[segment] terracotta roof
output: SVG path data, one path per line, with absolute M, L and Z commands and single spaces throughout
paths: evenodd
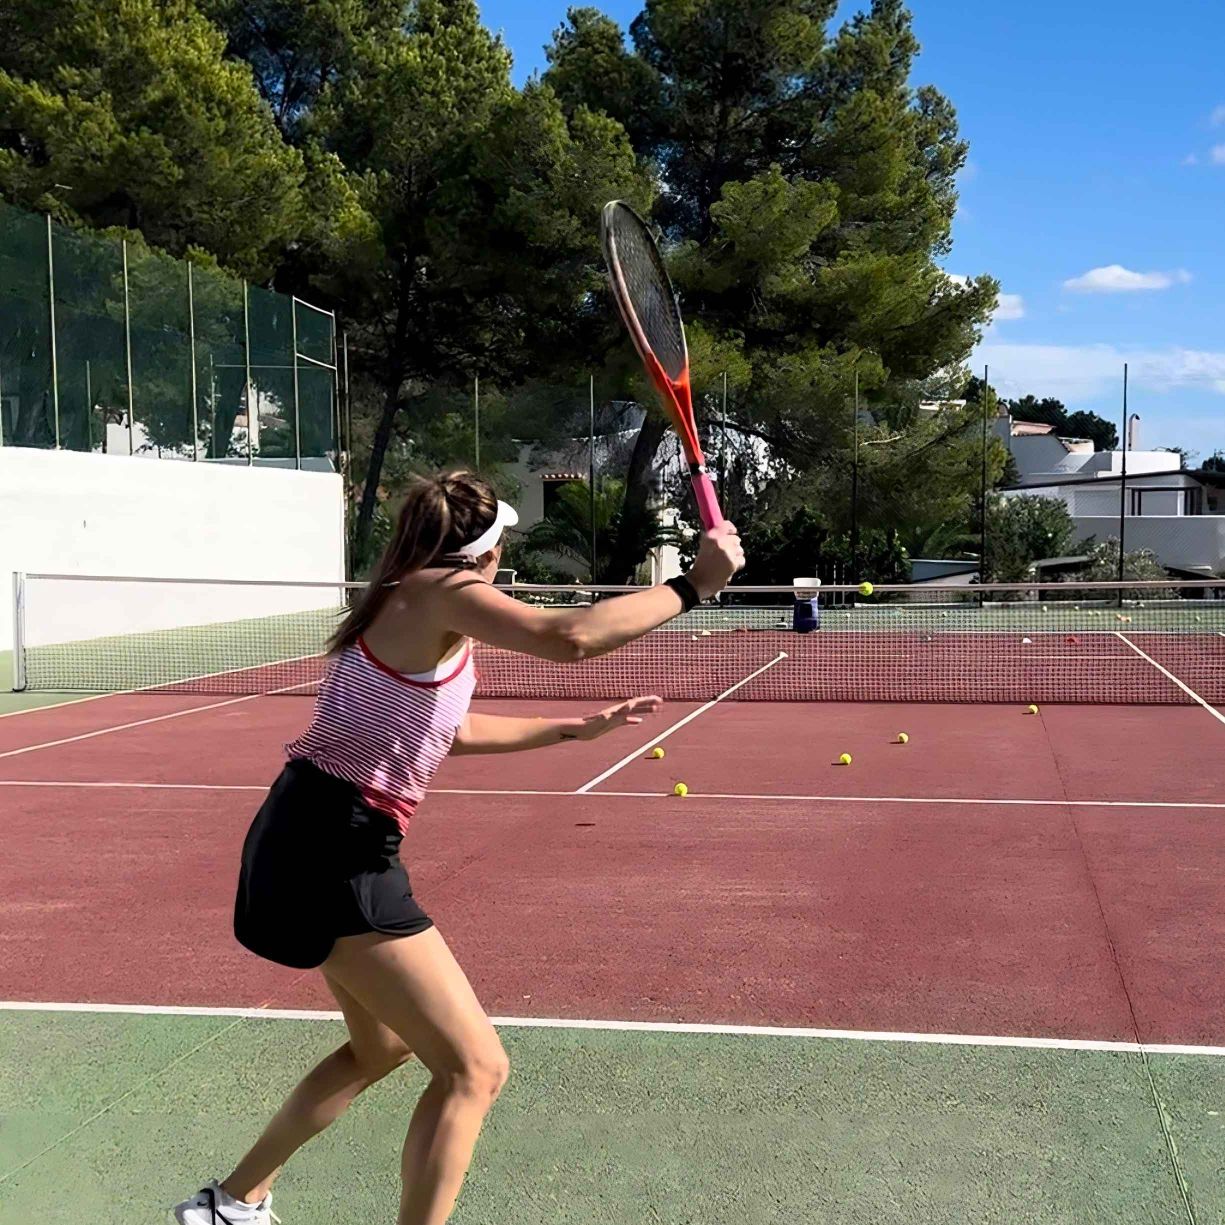
M 1055 427 L 1046 423 L 1039 423 L 1013 419 L 1011 423 L 1011 434 L 1015 436 L 1044 435 L 1052 433 Z

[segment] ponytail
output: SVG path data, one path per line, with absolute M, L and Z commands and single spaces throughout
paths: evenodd
M 356 642 L 368 630 L 400 581 L 407 575 L 426 568 L 480 537 L 496 520 L 497 500 L 489 483 L 469 471 L 461 471 L 430 478 L 414 478 L 401 510 L 393 539 L 376 567 L 367 586 L 329 642 L 329 651 L 336 652 Z

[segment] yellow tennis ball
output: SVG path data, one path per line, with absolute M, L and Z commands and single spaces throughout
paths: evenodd
M 859 584 L 858 590 L 861 595 L 868 596 L 872 595 L 874 591 L 874 585 L 869 581 L 864 581 Z
M 1030 704 L 1027 709 L 1027 713 L 1034 715 L 1039 714 L 1039 707 L 1035 704 Z
M 661 759 L 665 756 L 665 752 L 663 748 L 659 746 L 655 746 L 650 753 L 650 757 L 654 759 Z
M 902 744 L 908 743 L 909 737 L 906 732 L 899 732 L 897 735 L 897 743 Z
M 675 796 L 683 797 L 688 794 L 688 788 L 686 784 L 682 782 L 677 782 L 674 787 L 673 792 Z
M 852 758 L 851 754 L 845 752 L 840 755 L 839 762 L 844 765 L 850 765 L 852 762 Z

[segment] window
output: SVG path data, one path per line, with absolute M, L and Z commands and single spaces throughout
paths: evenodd
M 543 515 L 548 516 L 551 510 L 556 504 L 563 486 L 570 483 L 584 480 L 578 473 L 547 473 L 541 475 L 543 498 Z

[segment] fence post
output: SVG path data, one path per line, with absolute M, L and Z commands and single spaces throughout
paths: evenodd
M 850 540 L 850 565 L 855 574 L 859 573 L 858 487 L 859 463 L 859 416 L 860 410 L 858 369 L 854 373 L 853 414 L 853 443 L 851 477 Z
M 134 399 L 131 336 L 128 246 L 125 238 L 122 243 L 123 290 L 124 306 L 125 352 L 127 384 L 129 454 L 134 456 Z
M 990 406 L 989 365 L 985 365 L 983 380 L 981 462 L 980 553 L 979 578 L 980 584 L 989 581 L 986 571 L 987 525 L 987 506 L 988 502 L 987 477 L 988 413 Z M 980 592 L 980 606 L 982 601 Z
M 302 466 L 300 427 L 299 368 L 297 330 L 297 299 L 295 295 L 291 299 L 291 308 L 293 359 L 294 428 L 295 444 L 295 466 L 299 471 Z
M 244 394 L 246 403 L 248 466 L 253 465 L 255 441 L 258 437 L 258 428 L 254 414 L 258 412 L 258 406 L 253 407 L 250 356 L 250 336 L 248 283 L 243 279 L 244 356 L 245 378 Z M 218 458 L 214 428 L 211 442 L 214 458 Z M 213 414 L 215 424 L 215 410 Z
M 591 583 L 597 582 L 598 547 L 597 542 L 596 509 L 596 501 L 595 424 L 595 397 L 594 376 L 592 373 L 589 377 L 589 510 L 591 545 Z
M 53 224 L 49 213 L 46 218 L 48 284 L 50 342 L 51 383 L 55 444 L 55 449 L 61 449 L 61 428 L 58 386 L 58 361 L 56 331 L 55 288 L 53 246 Z
M 187 268 L 188 303 L 189 311 L 190 377 L 190 392 L 191 396 L 193 461 L 199 461 L 197 374 L 194 305 L 194 293 L 192 264 L 188 260 Z
M 474 374 L 473 402 L 474 414 L 474 467 L 479 474 L 480 467 L 480 407 L 479 374 Z

